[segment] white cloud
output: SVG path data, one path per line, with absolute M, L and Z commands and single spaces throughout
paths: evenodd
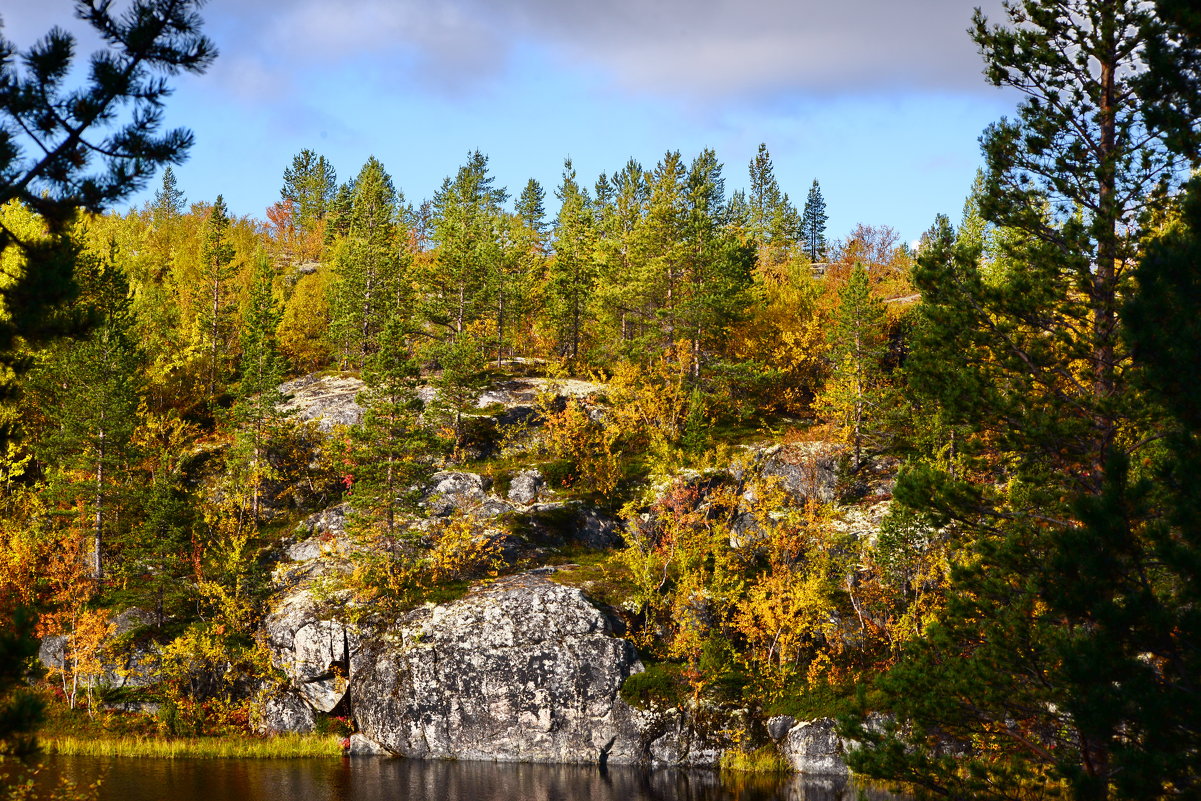
M 391 69 L 401 65 L 437 87 L 456 90 L 497 79 L 510 52 L 518 46 L 544 48 L 565 67 L 584 64 L 623 88 L 645 92 L 713 98 L 795 91 L 813 93 L 907 89 L 940 91 L 984 89 L 978 55 L 966 34 L 973 3 L 960 0 L 533 0 L 299 0 L 284 4 L 261 0 L 217 0 L 206 8 L 209 16 L 239 15 L 249 24 L 241 30 L 259 46 L 268 46 L 296 64 L 335 63 L 348 59 L 368 59 Z M 986 0 L 984 7 L 996 14 L 1000 0 Z

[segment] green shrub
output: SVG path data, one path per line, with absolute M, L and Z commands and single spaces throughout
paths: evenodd
M 619 691 L 622 699 L 632 706 L 640 709 L 677 707 L 681 706 L 687 691 L 687 683 L 682 676 L 680 666 L 672 663 L 649 664 L 643 672 L 632 674 L 624 681 Z

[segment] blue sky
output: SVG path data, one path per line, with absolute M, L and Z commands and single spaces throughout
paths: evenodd
M 497 181 L 516 195 L 531 176 L 544 184 L 551 216 L 565 156 L 589 185 L 601 171 L 612 173 L 632 157 L 651 168 L 667 150 L 678 149 L 688 158 L 711 146 L 724 164 L 728 190 L 746 186 L 748 165 L 761 141 L 769 145 L 780 184 L 799 206 L 816 177 L 828 202 L 830 237 L 842 237 L 857 223 L 893 226 L 906 241 L 916 239 L 940 211 L 956 220 L 980 159 L 977 139 L 987 124 L 1014 110 L 1015 98 L 983 83 L 980 58 L 966 34 L 974 3 L 959 0 L 367 0 L 211 0 L 201 13 L 222 54 L 206 75 L 176 77 L 167 123 L 192 129 L 197 139 L 188 161 L 175 170 L 189 200 L 211 200 L 221 192 L 235 213 L 259 217 L 277 199 L 283 171 L 297 151 L 308 146 L 332 161 L 341 181 L 354 175 L 370 154 L 381 159 L 410 202 L 428 197 L 477 148 L 486 154 Z M 5 35 L 23 48 L 53 25 L 71 21 L 69 0 L 19 0 L 4 9 Z M 998 19 L 999 2 L 989 0 L 984 11 Z M 133 200 L 140 206 L 153 187 Z

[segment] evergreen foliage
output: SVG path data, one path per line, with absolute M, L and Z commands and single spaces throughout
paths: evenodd
M 182 214 L 186 207 L 186 199 L 184 193 L 179 188 L 172 168 L 168 166 L 163 170 L 161 187 L 156 193 L 151 206 L 153 217 L 157 224 L 177 217 Z
M 556 333 L 556 350 L 559 355 L 573 360 L 579 357 L 585 334 L 584 327 L 594 283 L 594 220 L 591 200 L 586 189 L 580 186 L 571 160 L 567 159 L 564 164 L 562 183 L 555 193 L 561 204 L 555 222 L 554 254 L 548 268 L 547 295 L 547 313 Z
M 235 325 L 236 304 L 234 294 L 234 279 L 236 274 L 235 249 L 230 239 L 230 220 L 223 196 L 218 196 L 210 211 L 200 249 L 200 283 L 197 289 L 197 313 L 198 333 L 202 349 L 207 352 L 206 379 L 208 401 L 211 406 L 216 400 L 220 383 L 224 379 L 232 363 L 232 347 Z
M 494 186 L 494 178 L 488 174 L 487 157 L 475 150 L 453 179 L 447 177 L 433 199 L 433 239 L 438 248 L 433 268 L 425 277 L 430 289 L 424 301 L 425 316 L 430 322 L 446 331 L 448 338 L 463 334 L 471 324 L 484 316 L 501 279 L 496 267 L 500 260 L 499 220 L 501 205 L 507 197 L 505 190 Z
M 282 200 L 293 205 L 295 225 L 303 234 L 312 233 L 329 212 L 338 186 L 334 168 L 325 158 L 306 148 L 293 157 L 292 163 L 284 172 L 280 194 Z
M 956 529 L 966 541 L 942 617 L 881 685 L 890 710 L 909 727 L 903 742 L 864 732 L 873 744 L 855 761 L 858 769 L 961 795 L 1009 799 L 1025 788 L 1062 783 L 1074 799 L 1157 797 L 1188 777 L 1167 760 L 1155 719 L 1173 693 L 1159 665 L 1171 663 L 1174 647 L 1162 637 L 1165 611 L 1175 609 L 1185 576 L 1160 568 L 1155 533 L 1162 510 L 1150 504 L 1140 477 L 1156 461 L 1154 407 L 1139 391 L 1117 312 L 1121 298 L 1135 290 L 1130 278 L 1146 229 L 1166 200 L 1162 189 L 1197 152 L 1201 52 L 1144 4 L 1119 1 L 1028 2 L 1009 6 L 1010 28 L 989 25 L 978 11 L 973 33 L 985 56 L 990 81 L 1021 88 L 1029 97 L 1015 119 L 992 126 L 982 139 L 988 166 L 980 204 L 982 218 L 998 228 L 994 264 L 982 264 L 979 242 L 966 237 L 958 248 L 944 222 L 919 257 L 915 280 L 922 291 L 924 317 L 910 367 L 914 392 L 937 399 L 951 422 L 970 432 L 961 449 L 969 471 L 957 475 L 931 463 L 911 465 L 895 488 L 898 501 Z M 962 758 L 928 748 L 930 735 L 971 746 Z
M 818 262 L 825 260 L 827 245 L 825 234 L 828 217 L 826 213 L 826 205 L 817 180 L 814 179 L 805 203 L 801 218 L 801 236 L 810 262 Z
M 407 266 L 407 255 L 400 246 L 402 196 L 395 188 L 390 177 L 380 162 L 372 156 L 356 176 L 348 210 L 344 212 L 346 220 L 346 235 L 337 248 L 330 308 L 330 332 L 331 340 L 344 366 L 360 366 L 379 348 L 378 337 L 388 314 L 399 306 L 407 306 L 402 277 Z

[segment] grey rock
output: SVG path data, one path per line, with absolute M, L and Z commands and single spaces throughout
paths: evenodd
M 760 475 L 763 479 L 777 479 L 785 490 L 797 500 L 816 499 L 826 503 L 835 500 L 838 477 L 837 466 L 842 447 L 819 442 L 784 447 L 778 446 L 765 450 Z
M 800 774 L 839 777 L 848 777 L 850 772 L 844 759 L 845 749 L 835 730 L 835 722 L 829 718 L 821 718 L 816 720 L 799 723 L 791 727 L 780 743 L 781 752 L 795 771 Z
M 301 697 L 293 692 L 286 691 L 268 697 L 256 711 L 254 730 L 261 734 L 298 733 L 311 733 L 315 728 L 315 716 L 313 711 Z
M 293 543 L 287 547 L 285 552 L 288 559 L 295 562 L 300 562 L 307 561 L 318 558 L 322 555 L 322 540 L 318 537 L 311 537 L 302 541 Z
M 519 472 L 512 480 L 507 496 L 510 501 L 525 506 L 535 503 L 545 491 L 545 481 L 541 473 L 536 469 L 528 469 Z
M 156 617 L 152 612 L 136 607 L 130 607 L 117 614 L 111 621 L 114 626 L 113 636 L 119 636 L 126 635 L 136 629 L 155 625 Z
M 345 533 L 346 518 L 349 508 L 347 504 L 340 504 L 312 515 L 301 522 L 297 527 L 297 534 L 306 537 L 312 537 L 318 535 L 329 535 L 333 537 L 342 537 Z
M 584 507 L 580 510 L 579 523 L 574 539 L 580 544 L 592 549 L 601 549 L 613 547 L 621 544 L 622 540 L 619 524 L 617 520 L 594 509 Z
M 263 630 L 273 664 L 287 675 L 294 690 L 314 709 L 321 712 L 330 712 L 342 701 L 348 686 L 352 655 L 359 645 L 360 637 L 357 629 L 338 621 L 323 618 L 322 607 L 307 589 L 301 589 L 284 597 L 273 612 L 264 619 Z
M 136 688 L 150 686 L 158 681 L 159 658 L 158 647 L 154 642 L 121 643 L 120 638 L 137 629 L 155 623 L 154 614 L 136 607 L 132 607 L 117 614 L 110 622 L 114 627 L 106 641 L 109 646 L 101 663 L 102 672 L 98 679 L 100 685 L 115 688 Z M 68 638 L 64 635 L 54 635 L 43 638 L 39 646 L 38 659 L 46 669 L 61 670 L 70 668 L 67 653 Z
M 602 752 L 612 764 L 646 762 L 647 754 L 641 737 L 640 714 L 622 701 L 617 692 L 627 676 L 642 669 L 631 644 L 613 636 L 607 619 L 576 590 L 558 585 L 538 575 L 525 574 L 496 582 L 448 605 L 421 608 L 356 655 L 351 674 L 351 696 L 361 733 L 393 754 L 412 757 L 579 763 L 599 762 Z
M 478 474 L 466 472 L 443 471 L 434 474 L 429 487 L 426 492 L 425 504 L 430 513 L 436 516 L 445 517 L 457 512 L 467 512 L 477 509 L 488 497 L 487 493 L 490 483 L 485 477 Z
M 349 737 L 350 742 L 348 752 L 351 756 L 382 756 L 389 755 L 389 752 L 377 743 L 359 732 L 356 732 Z
M 795 718 L 785 715 L 770 717 L 766 722 L 766 729 L 769 736 L 773 741 L 779 741 L 784 738 L 796 723 Z
M 657 766 L 713 767 L 719 764 L 722 753 L 730 744 L 718 737 L 704 737 L 694 722 L 678 710 L 673 710 L 650 724 L 643 740 L 649 740 L 647 747 L 650 764 Z
M 64 635 L 52 635 L 42 638 L 39 648 L 38 657 L 42 665 L 48 669 L 62 670 L 66 661 L 65 651 L 68 638 Z
M 278 388 L 288 399 L 279 405 L 279 409 L 287 415 L 302 420 L 316 420 L 320 431 L 329 432 L 337 425 L 356 425 L 361 421 L 364 410 L 356 401 L 356 396 L 365 388 L 365 384 L 357 377 L 347 374 L 323 375 L 311 374 L 283 384 Z
M 306 562 L 332 554 L 343 554 L 348 548 L 345 529 L 348 507 L 345 503 L 311 515 L 298 525 L 295 532 L 296 540 L 285 546 L 284 553 L 288 560 L 295 562 Z

